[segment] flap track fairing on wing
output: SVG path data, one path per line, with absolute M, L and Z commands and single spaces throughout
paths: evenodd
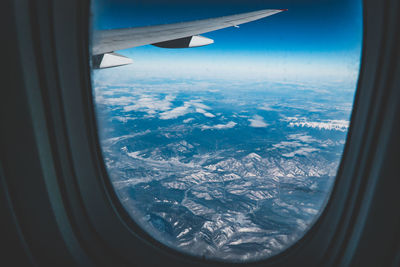
M 133 62 L 133 60 L 117 53 L 111 52 L 112 53 L 108 53 L 97 55 L 92 56 L 92 68 L 95 69 L 101 69 L 114 67 L 126 65 L 134 63 Z
M 209 38 L 198 35 L 194 35 L 196 36 L 191 36 L 172 40 L 151 44 L 153 45 L 162 48 L 186 48 L 199 47 L 209 45 L 214 43 L 214 40 L 213 40 Z

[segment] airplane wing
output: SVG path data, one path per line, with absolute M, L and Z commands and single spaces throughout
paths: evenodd
M 93 44 L 92 48 L 93 60 L 93 68 L 100 68 L 111 67 L 129 64 L 133 61 L 121 55 L 114 53 L 114 51 L 135 47 L 151 44 L 159 47 L 168 48 L 183 48 L 203 46 L 213 43 L 211 39 L 197 35 L 229 27 L 237 27 L 238 25 L 253 21 L 285 11 L 287 9 L 266 9 L 257 11 L 215 18 L 206 19 L 186 22 L 140 27 L 130 28 L 95 31 L 93 35 Z

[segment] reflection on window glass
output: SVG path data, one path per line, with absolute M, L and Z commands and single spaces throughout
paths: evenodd
M 284 12 L 242 25 L 202 34 L 216 42 L 204 47 L 181 49 L 169 49 L 148 45 L 115 52 L 133 59 L 133 64 L 121 67 L 93 70 L 93 84 L 100 138 L 105 163 L 116 192 L 125 208 L 136 222 L 154 238 L 179 251 L 202 257 L 235 261 L 257 260 L 279 253 L 303 236 L 322 211 L 332 188 L 345 143 L 358 75 L 361 45 L 361 0 L 293 1 L 278 0 L 264 1 L 171 1 L 167 3 L 156 1 L 125 1 L 97 0 L 94 4 L 94 31 L 132 27 L 189 21 L 242 13 L 263 9 L 290 9 Z

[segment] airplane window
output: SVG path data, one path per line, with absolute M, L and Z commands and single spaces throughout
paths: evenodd
M 301 238 L 318 218 L 329 198 L 346 140 L 360 63 L 362 32 L 362 5 L 360 0 L 319 0 L 219 1 L 200 0 L 190 1 L 174 0 L 167 3 L 155 0 L 146 1 L 98 0 L 94 2 L 92 53 L 93 84 L 99 134 L 105 164 L 116 193 L 126 210 L 137 224 L 158 241 L 181 252 L 210 259 L 233 261 L 250 261 L 262 259 L 278 254 Z

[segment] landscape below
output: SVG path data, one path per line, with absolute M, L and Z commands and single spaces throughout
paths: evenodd
M 124 206 L 134 220 L 156 239 L 169 246 L 183 252 L 202 257 L 235 261 L 254 260 L 277 254 L 303 236 L 321 212 L 330 193 L 341 157 L 347 133 L 355 86 L 350 82 L 311 82 L 307 83 L 273 82 L 208 81 L 186 80 L 140 80 L 125 84 L 117 84 L 98 79 L 95 83 L 94 90 L 100 137 L 105 163 L 116 192 Z

